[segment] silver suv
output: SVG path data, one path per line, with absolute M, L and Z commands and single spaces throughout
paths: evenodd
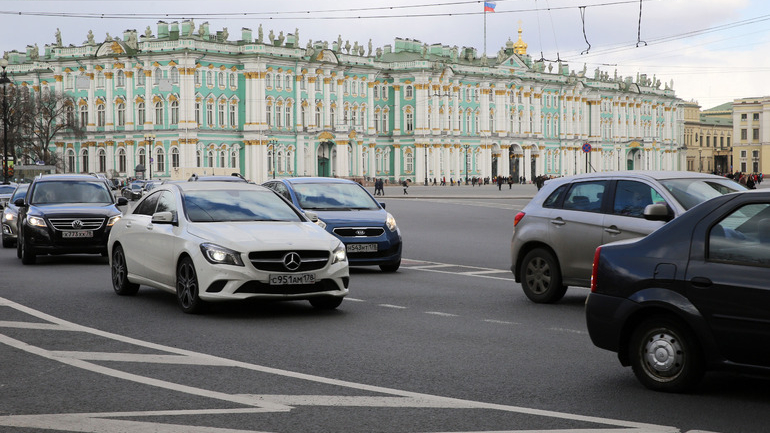
M 615 241 L 645 236 L 694 206 L 716 196 L 747 189 L 736 182 L 721 176 L 689 172 L 622 171 L 584 174 L 550 180 L 515 217 L 511 247 L 512 261 L 511 270 L 529 299 L 538 303 L 555 303 L 563 297 L 568 286 L 589 287 L 595 250 L 600 245 Z

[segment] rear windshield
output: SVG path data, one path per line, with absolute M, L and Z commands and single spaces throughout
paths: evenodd
M 729 179 L 673 179 L 661 180 L 660 182 L 675 198 L 687 211 L 697 205 L 712 198 L 729 193 L 746 190 L 742 185 Z
M 183 200 L 188 219 L 192 222 L 220 222 L 243 221 L 304 221 L 290 205 L 270 190 L 233 190 L 223 189 L 214 190 L 188 191 L 184 193 Z
M 92 182 L 88 181 L 50 181 L 46 182 L 39 182 L 34 187 L 30 203 L 34 205 L 59 204 L 66 203 L 98 203 L 109 204 L 113 203 L 112 197 L 111 193 L 105 184 L 101 181 Z
M 294 190 L 300 207 L 307 210 L 375 210 L 380 208 L 378 204 L 360 185 L 353 183 L 302 183 L 298 184 L 294 184 Z

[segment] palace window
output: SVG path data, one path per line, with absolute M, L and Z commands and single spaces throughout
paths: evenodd
M 179 101 L 175 100 L 171 102 L 170 107 L 170 115 L 171 113 L 170 123 L 173 125 L 177 125 L 179 122 Z
M 105 125 L 105 108 L 104 104 L 101 104 L 97 105 L 97 126 L 100 127 L 104 127 Z
M 156 151 L 155 158 L 156 168 L 155 168 L 157 173 L 164 173 L 165 171 L 165 154 L 162 148 L 158 148 Z
M 126 126 L 125 125 L 125 104 L 123 103 L 118 103 L 116 108 L 117 118 L 117 126 L 122 127 Z
M 179 152 L 178 148 L 175 147 L 171 149 L 171 158 L 172 168 L 176 169 L 179 168 Z
M 169 75 L 170 81 L 171 79 L 172 84 L 177 85 L 178 85 L 179 81 L 179 72 L 177 68 L 173 66 L 170 70 Z
M 124 149 L 120 148 L 118 151 L 118 170 L 121 174 L 126 172 L 126 154 Z
M 163 125 L 164 123 L 164 117 L 163 102 L 159 101 L 155 103 L 155 124 L 158 125 Z
M 140 126 L 144 126 L 145 122 L 145 107 L 144 102 L 139 102 L 137 105 L 137 124 Z
M 123 71 L 122 70 L 118 70 L 116 74 L 116 87 L 125 87 L 125 75 Z

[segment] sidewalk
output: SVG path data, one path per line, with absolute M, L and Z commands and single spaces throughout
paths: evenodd
M 470 185 L 450 186 L 425 186 L 421 183 L 417 184 L 411 183 L 407 191 L 409 195 L 404 195 L 402 186 L 391 184 L 384 186 L 385 196 L 375 196 L 375 198 L 385 197 L 396 198 L 412 198 L 475 199 L 531 199 L 537 191 L 536 185 L 532 184 L 513 184 L 509 190 L 509 184 L 503 184 L 501 191 L 496 184 L 491 184 L 474 187 Z M 366 188 L 370 193 L 374 194 L 374 186 Z

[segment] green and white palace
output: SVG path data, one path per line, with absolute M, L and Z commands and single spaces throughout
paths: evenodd
M 75 113 L 87 136 L 58 136 L 51 148 L 59 157 L 58 172 L 104 173 L 111 177 L 143 176 L 164 179 L 185 179 L 191 175 L 239 173 L 257 183 L 273 177 L 304 176 L 333 176 L 361 179 L 379 177 L 392 181 L 507 176 L 530 180 L 539 175 L 561 176 L 591 171 L 684 169 L 683 109 L 671 86 L 645 74 L 624 78 L 601 71 L 571 71 L 567 64 L 532 60 L 519 28 L 517 43 L 509 39 L 497 53 L 488 57 L 472 48 L 461 48 L 397 38 L 394 44 L 372 49 L 372 44 L 344 40 L 299 42 L 299 34 L 245 29 L 237 39 L 224 30 L 212 32 L 207 23 L 159 21 L 155 30 L 125 30 L 121 38 L 108 36 L 98 43 L 90 30 L 83 43 L 64 46 L 61 34 L 40 53 L 37 45 L 5 53 L 11 85 L 27 87 L 29 92 L 54 91 L 74 96 L 77 106 Z

